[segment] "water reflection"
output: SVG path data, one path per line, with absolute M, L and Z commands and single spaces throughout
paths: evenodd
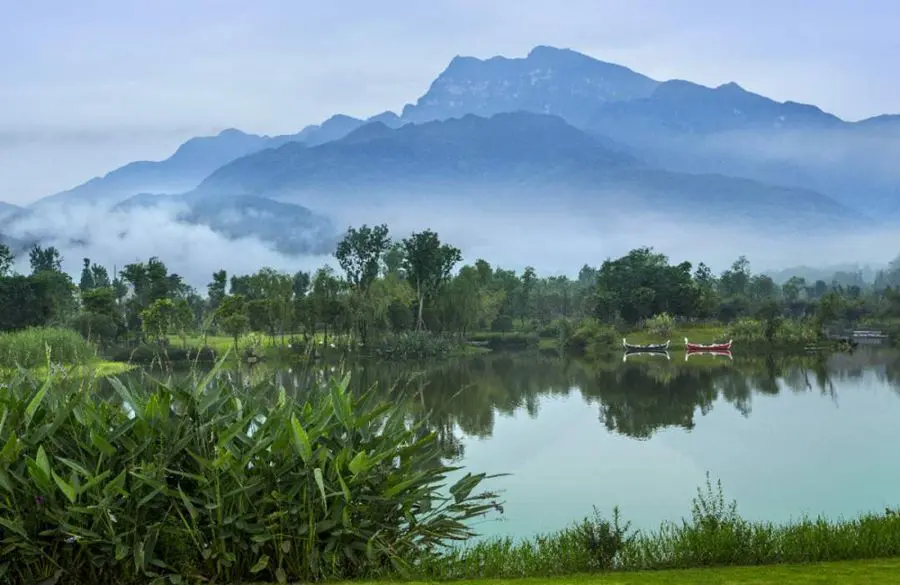
M 445 458 L 458 458 L 472 472 L 512 472 L 499 486 L 507 504 L 503 522 L 478 527 L 487 534 L 524 535 L 559 528 L 589 512 L 592 505 L 619 504 L 638 528 L 651 528 L 663 519 L 676 520 L 689 511 L 690 499 L 708 471 L 724 482 L 728 495 L 738 499 L 742 513 L 751 518 L 778 521 L 802 514 L 849 515 L 898 505 L 900 470 L 895 451 L 900 432 L 900 352 L 871 347 L 853 354 L 794 356 L 693 356 L 687 361 L 635 355 L 623 363 L 618 355 L 605 362 L 567 360 L 535 354 L 496 354 L 437 363 L 347 363 L 354 392 L 370 391 L 403 407 L 410 420 L 424 423 L 422 432 L 436 431 Z M 343 371 L 343 367 L 313 368 L 267 364 L 232 373 L 251 387 L 271 379 L 299 398 L 310 390 L 312 382 Z
M 627 360 L 591 361 L 562 359 L 535 353 L 496 354 L 437 362 L 409 363 L 368 361 L 315 367 L 263 364 L 235 373 L 250 387 L 272 378 L 294 396 L 344 370 L 351 371 L 351 388 L 357 392 L 372 390 L 381 398 L 401 404 L 412 419 L 427 421 L 427 426 L 446 438 L 449 452 L 457 450 L 458 442 L 451 437 L 456 429 L 470 437 L 485 439 L 492 435 L 496 417 L 522 412 L 533 418 L 538 417 L 540 398 L 579 394 L 584 401 L 597 407 L 599 421 L 610 431 L 636 439 L 647 439 L 666 427 L 677 427 L 689 431 L 695 428 L 698 418 L 709 414 L 720 398 L 745 417 L 751 416 L 753 394 L 775 396 L 783 392 L 802 393 L 815 392 L 837 400 L 836 383 L 861 379 L 868 371 L 900 396 L 900 352 L 887 349 L 870 349 L 851 354 L 788 356 L 772 354 L 762 356 L 695 354 L 687 361 L 661 359 L 657 355 L 631 354 Z

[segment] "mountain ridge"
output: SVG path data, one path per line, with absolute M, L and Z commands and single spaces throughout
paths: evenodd
M 797 228 L 828 224 L 863 225 L 871 221 L 815 191 L 777 187 L 752 180 L 713 174 L 682 174 L 655 168 L 616 148 L 614 142 L 587 134 L 555 116 L 518 112 L 482 118 L 475 115 L 390 129 L 379 123 L 363 126 L 342 139 L 310 148 L 297 142 L 242 157 L 210 174 L 188 197 L 216 198 L 220 193 L 258 195 L 315 207 L 327 192 L 331 205 L 353 206 L 360 202 L 360 193 L 370 203 L 387 192 L 397 200 L 425 191 L 434 196 L 457 193 L 461 198 L 486 189 L 495 198 L 507 197 L 521 205 L 547 197 L 582 210 L 601 214 L 605 205 L 621 205 L 623 193 L 631 207 L 675 213 L 716 215 L 721 218 L 750 219 L 764 225 L 793 225 Z

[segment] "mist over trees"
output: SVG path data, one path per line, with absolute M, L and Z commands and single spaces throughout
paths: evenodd
M 30 274 L 15 274 L 13 253 L 0 244 L 0 331 L 47 325 L 71 327 L 103 344 L 148 342 L 163 343 L 169 337 L 212 332 L 238 339 L 247 332 L 259 332 L 283 343 L 296 334 L 323 334 L 327 342 L 340 334 L 361 345 L 386 335 L 412 331 L 465 335 L 477 331 L 539 330 L 559 320 L 576 321 L 586 319 L 627 328 L 662 313 L 686 320 L 734 321 L 743 317 L 813 319 L 820 325 L 839 321 L 854 322 L 866 317 L 900 317 L 900 259 L 877 274 L 874 284 L 867 284 L 860 274 L 836 273 L 830 282 L 793 277 L 780 285 L 764 274 L 754 273 L 746 256 L 739 256 L 728 269 L 716 275 L 702 262 L 672 263 L 668 257 L 648 247 L 637 248 L 621 257 L 584 265 L 576 277 L 538 275 L 531 266 L 518 273 L 479 258 L 466 264 L 459 250 L 428 228 L 395 242 L 387 225 L 350 227 L 334 253 L 339 272 L 326 265 L 314 271 L 282 272 L 266 266 L 251 274 L 229 274 L 223 269 L 212 273 L 206 290 L 196 290 L 168 268 L 164 259 L 154 257 L 113 269 L 85 257 L 78 284 L 61 270 L 62 255 L 57 248 L 34 245 L 28 252 Z

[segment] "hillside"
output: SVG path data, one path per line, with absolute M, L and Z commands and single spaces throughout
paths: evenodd
M 19 206 L 0 201 L 0 220 L 9 216 L 22 210 Z
M 238 159 L 214 172 L 190 196 L 210 199 L 222 194 L 251 194 L 299 202 L 314 208 L 326 193 L 332 205 L 352 206 L 363 197 L 367 203 L 414 198 L 420 193 L 448 195 L 462 200 L 476 192 L 498 200 L 508 196 L 510 203 L 520 207 L 550 199 L 575 211 L 601 214 L 610 209 L 672 213 L 697 219 L 726 219 L 768 229 L 811 229 L 865 224 L 867 219 L 821 194 L 806 190 L 788 189 L 717 175 L 691 175 L 652 168 L 624 151 L 612 141 L 591 136 L 555 117 L 521 112 L 484 118 L 474 116 L 391 129 L 379 123 L 366 125 L 343 139 L 314 147 L 293 143 Z
M 301 206 L 248 195 L 224 196 L 213 199 L 193 198 L 176 195 L 162 195 L 140 194 L 117 205 L 112 211 L 127 213 L 160 206 L 170 206 L 176 220 L 189 225 L 203 225 L 230 239 L 255 238 L 274 245 L 275 249 L 287 254 L 313 254 L 330 253 L 338 241 L 338 233 L 333 223 L 329 219 Z

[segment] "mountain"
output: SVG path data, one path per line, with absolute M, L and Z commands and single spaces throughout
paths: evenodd
M 260 136 L 229 128 L 214 136 L 192 138 L 180 146 L 173 155 L 163 161 L 142 161 L 130 163 L 103 176 L 92 179 L 72 189 L 43 198 L 29 207 L 40 208 L 61 203 L 72 204 L 114 203 L 143 191 L 159 193 L 177 193 L 192 189 L 206 176 L 217 168 L 244 155 L 255 152 L 274 144 L 281 144 L 288 141 L 290 137 L 276 137 Z
M 13 214 L 21 211 L 23 209 L 16 205 L 15 205 L 0 201 L 0 220 Z
M 792 187 L 817 190 L 852 208 L 875 215 L 900 218 L 900 169 L 894 163 L 900 153 L 900 116 L 881 116 L 856 123 L 847 122 L 814 106 L 790 102 L 779 102 L 748 91 L 733 83 L 711 88 L 684 81 L 669 81 L 659 85 L 650 96 L 632 101 L 606 104 L 598 108 L 584 126 L 587 131 L 612 138 L 628 145 L 632 152 L 656 166 L 676 171 L 694 173 L 718 173 Z
M 189 197 L 208 199 L 237 194 L 264 196 L 313 206 L 351 207 L 359 203 L 398 202 L 406 198 L 449 196 L 460 205 L 472 199 L 487 198 L 521 208 L 549 201 L 576 211 L 604 217 L 611 208 L 635 212 L 642 210 L 687 217 L 743 223 L 770 230 L 797 229 L 806 231 L 826 227 L 867 225 L 867 219 L 823 195 L 809 190 L 789 189 L 718 175 L 683 174 L 653 168 L 620 149 L 614 141 L 591 136 L 555 116 L 519 112 L 483 118 L 472 115 L 440 122 L 406 125 L 395 130 L 377 122 L 362 127 L 342 139 L 313 147 L 294 142 L 238 159 L 212 173 Z
M 776 270 L 767 270 L 762 272 L 772 278 L 775 283 L 781 285 L 785 283 L 792 277 L 797 277 L 805 279 L 807 285 L 812 285 L 819 280 L 824 281 L 830 285 L 838 276 L 838 284 L 846 284 L 840 282 L 840 277 L 854 277 L 863 283 L 871 284 L 875 279 L 878 270 L 884 268 L 879 266 L 873 267 L 868 265 L 862 266 L 850 263 L 819 267 L 799 266 Z
M 485 60 L 457 55 L 435 80 L 427 91 L 416 103 L 405 106 L 401 115 L 404 121 L 416 123 L 459 117 L 470 114 L 486 117 L 499 113 L 521 111 L 557 115 L 576 125 L 586 122 L 598 107 L 606 103 L 633 100 L 650 96 L 659 82 L 622 66 L 600 61 L 571 50 L 538 45 L 524 58 L 493 57 Z
M 172 207 L 176 220 L 186 224 L 208 226 L 213 231 L 231 239 L 254 238 L 273 244 L 276 249 L 287 254 L 317 254 L 330 253 L 337 243 L 339 235 L 332 221 L 301 206 L 248 195 L 224 196 L 213 199 L 193 198 L 177 195 L 163 195 L 139 194 L 115 206 L 113 212 L 130 212 L 164 206 Z
M 342 139 L 314 147 L 293 143 L 244 157 L 220 168 L 201 183 L 194 193 L 201 196 L 229 193 L 268 194 L 283 195 L 295 190 L 309 188 L 335 188 L 365 184 L 373 188 L 386 184 L 432 185 L 439 181 L 482 183 L 584 168 L 610 168 L 637 164 L 633 157 L 612 149 L 602 141 L 588 135 L 565 123 L 560 117 L 521 113 L 499 114 L 488 119 L 472 115 L 440 122 L 407 125 L 394 130 L 378 122 L 364 126 Z
M 114 204 L 141 192 L 162 194 L 183 192 L 193 189 L 204 178 L 221 166 L 242 156 L 295 141 L 315 145 L 342 138 L 368 121 L 343 115 L 335 115 L 320 124 L 307 126 L 295 134 L 273 136 L 249 134 L 236 129 L 227 129 L 214 136 L 192 138 L 180 146 L 173 155 L 163 161 L 142 161 L 130 163 L 69 190 L 43 198 L 30 206 L 37 208 L 60 204 Z M 386 112 L 374 118 L 394 127 L 403 124 L 396 114 Z M 0 204 L 0 218 L 4 210 Z

